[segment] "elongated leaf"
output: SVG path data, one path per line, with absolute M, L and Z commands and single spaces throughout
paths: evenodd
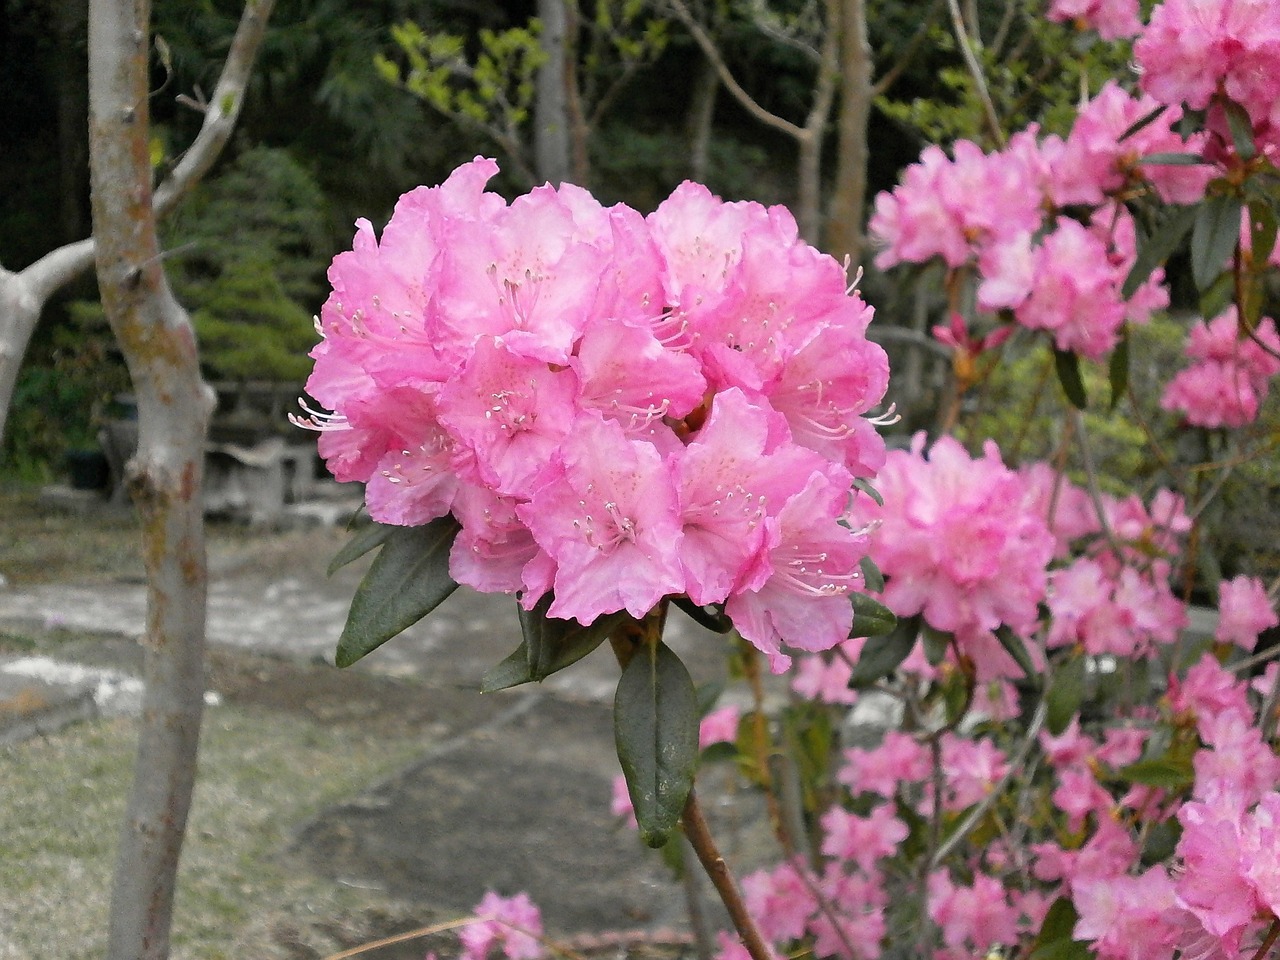
M 1194 782 L 1195 776 L 1191 757 L 1167 754 L 1158 758 L 1140 760 L 1119 770 L 1117 775 L 1130 782 L 1163 788 L 1176 792 L 1188 787 Z
M 1236 152 L 1243 161 L 1252 160 L 1256 155 L 1256 147 L 1254 143 L 1252 121 L 1243 106 L 1233 101 L 1227 100 L 1225 112 Z
M 891 674 L 909 655 L 916 641 L 917 630 L 915 626 L 901 626 L 887 635 L 870 637 L 864 645 L 850 680 L 854 686 L 868 686 Z
M 923 645 L 926 659 L 931 665 L 936 666 L 944 659 L 952 639 L 952 633 L 939 630 L 925 623 L 921 631 L 921 638 Z
M 1092 960 L 1096 956 L 1086 943 L 1072 940 L 1072 931 L 1080 918 L 1070 898 L 1063 897 L 1056 900 L 1047 913 L 1039 934 L 1032 946 L 1030 960 Z
M 1238 197 L 1227 195 L 1210 196 L 1198 209 L 1191 238 L 1191 260 L 1193 279 L 1199 291 L 1205 291 L 1221 273 L 1239 238 L 1242 202 Z
M 864 556 L 860 561 L 860 568 L 867 589 L 876 592 L 883 592 L 885 585 L 883 574 L 873 560 L 868 556 Z
M 480 687 L 481 693 L 491 693 L 519 685 L 533 680 L 532 673 L 530 668 L 527 643 L 522 641 L 515 651 L 486 672 L 481 679 Z
M 1207 290 L 1202 291 L 1199 301 L 1199 308 L 1201 316 L 1211 318 L 1215 317 L 1224 311 L 1233 301 L 1235 293 L 1235 287 L 1234 278 L 1231 272 L 1223 272 L 1211 283 Z
M 1122 296 L 1130 298 L 1147 279 L 1156 267 L 1164 264 L 1177 248 L 1194 224 L 1198 207 L 1178 207 L 1154 229 L 1150 237 L 1139 237 L 1138 255 L 1122 287 Z
M 335 661 L 340 668 L 351 665 L 431 612 L 456 589 L 457 583 L 449 576 L 448 563 L 450 548 L 460 528 L 453 516 L 446 516 L 421 527 L 397 528 L 390 533 L 356 592 L 337 649 Z
M 519 609 L 519 619 L 530 666 L 531 679 L 540 681 L 577 661 L 600 645 L 629 616 L 624 610 L 599 617 L 589 625 L 584 626 L 575 621 L 549 617 L 546 613 L 554 599 L 549 592 L 531 610 Z
M 1087 396 L 1081 374 L 1078 356 L 1072 352 L 1054 348 L 1054 354 L 1056 371 L 1065 396 L 1072 405 L 1078 409 L 1083 410 L 1087 408 Z
M 337 570 L 361 557 L 385 543 L 397 527 L 373 522 L 363 527 L 341 548 L 331 561 L 327 569 L 327 575 L 332 576 Z
M 1167 109 L 1167 105 L 1160 105 L 1130 125 L 1118 138 L 1120 142 L 1126 140 L 1149 125 L 1165 113 Z
M 1146 165 L 1163 165 L 1180 166 L 1203 165 L 1207 162 L 1200 155 L 1188 153 L 1172 152 L 1160 152 L 1141 157 L 1138 163 Z
M 1130 371 L 1130 336 L 1127 322 L 1123 327 L 1116 347 L 1113 351 L 1109 360 L 1110 410 L 1114 411 L 1120 400 L 1125 394 L 1128 387 Z
M 881 636 L 892 632 L 897 624 L 897 617 L 886 606 L 864 594 L 855 592 L 850 594 L 854 612 L 852 627 L 849 636 L 853 638 Z
M 1042 683 L 1041 674 L 1036 668 L 1028 650 L 1022 639 L 1015 634 L 1007 625 L 1001 625 L 995 632 L 996 637 L 1004 648 L 1011 656 L 1033 685 L 1038 686 Z
M 1254 197 L 1248 202 L 1249 218 L 1250 247 L 1254 269 L 1261 269 L 1266 263 L 1275 247 L 1277 236 L 1277 218 L 1272 204 L 1259 197 Z
M 1046 725 L 1050 732 L 1056 736 L 1063 732 L 1079 709 L 1084 700 L 1086 689 L 1086 660 L 1082 655 L 1076 655 L 1064 662 L 1054 671 L 1047 697 Z
M 716 633 L 725 634 L 733 629 L 733 624 L 730 618 L 724 614 L 722 604 L 710 609 L 696 604 L 687 597 L 681 596 L 674 599 L 674 604 L 702 627 Z
M 693 682 L 680 659 L 663 643 L 636 654 L 622 673 L 614 701 L 615 739 L 618 754 L 643 841 L 650 847 L 661 847 L 677 823 L 692 787 L 698 752 L 698 714 L 697 697 Z

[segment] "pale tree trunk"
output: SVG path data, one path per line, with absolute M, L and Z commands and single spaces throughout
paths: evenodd
M 173 297 L 164 274 L 155 227 L 149 155 L 148 67 L 150 10 L 147 0 L 91 0 L 89 35 L 90 105 L 90 175 L 97 275 L 104 309 L 128 365 L 139 410 L 138 450 L 127 469 L 127 479 L 141 518 L 148 608 L 143 668 L 145 686 L 134 780 L 122 826 L 114 876 L 108 936 L 108 960 L 162 960 L 168 956 L 176 873 L 193 789 L 204 692 L 204 643 L 207 579 L 202 501 L 203 445 L 214 399 L 200 372 L 194 331 L 187 313 Z M 250 0 L 245 13 L 260 38 L 270 0 Z M 238 110 L 243 89 L 215 91 L 216 109 Z
M 70 282 L 94 265 L 95 243 L 91 237 L 54 250 L 19 272 L 11 272 L 0 265 L 0 442 L 3 438 L 20 365 L 45 304 L 56 291 Z M 198 136 L 166 181 L 156 191 L 153 206 L 157 218 L 169 212 L 199 181 L 211 167 L 229 138 L 242 106 L 244 91 L 274 0 L 260 0 L 247 4 Z
M 840 105 L 837 117 L 838 135 L 836 184 L 829 223 L 827 248 L 838 259 L 848 258 L 855 265 L 861 261 L 864 242 L 863 222 L 865 213 L 868 154 L 867 136 L 872 98 L 872 54 L 868 38 L 865 0 L 840 0 Z
M 542 25 L 540 44 L 546 58 L 536 75 L 535 128 L 535 161 L 539 178 L 556 186 L 570 177 L 570 128 L 566 68 L 566 31 L 569 20 L 565 0 L 538 0 L 538 17 Z
M 838 0 L 827 0 L 824 4 L 826 28 L 822 39 L 821 56 L 814 88 L 813 100 L 804 128 L 804 135 L 799 141 L 797 221 L 801 235 L 810 243 L 816 246 L 820 244 L 822 237 L 821 190 L 821 163 L 825 129 L 832 110 L 839 67 L 839 37 L 837 7 Z
M 713 130 L 713 123 L 720 83 L 715 67 L 703 57 L 693 83 L 686 123 L 686 131 L 690 153 L 689 171 L 690 178 L 698 182 L 705 182 L 709 168 L 710 148 Z

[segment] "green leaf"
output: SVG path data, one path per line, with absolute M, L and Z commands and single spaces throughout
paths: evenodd
M 650 847 L 661 848 L 677 823 L 692 787 L 698 752 L 698 724 L 697 697 L 693 682 L 681 661 L 665 644 L 659 643 L 637 653 L 624 670 L 617 689 L 614 710 L 616 748 L 643 840 Z
M 1172 152 L 1162 152 L 1148 155 L 1140 158 L 1139 163 L 1149 165 L 1159 165 L 1182 166 L 1203 165 L 1207 162 L 1200 155 L 1188 153 Z
M 1087 408 L 1087 396 L 1081 375 L 1078 357 L 1075 353 L 1054 348 L 1055 365 L 1059 381 L 1066 397 L 1071 404 L 1078 409 L 1083 410 Z
M 1254 197 L 1248 201 L 1249 219 L 1250 245 L 1252 259 L 1255 269 L 1263 269 L 1275 247 L 1277 236 L 1277 219 L 1272 204 L 1259 197 Z
M 600 617 L 586 627 L 575 621 L 549 617 L 546 612 L 555 598 L 550 592 L 542 597 L 532 610 L 517 607 L 523 638 L 516 650 L 502 661 L 486 672 L 481 681 L 481 693 L 488 693 L 535 681 L 539 682 L 581 659 L 599 646 L 628 615 L 623 611 Z
M 1168 108 L 1167 105 L 1160 105 L 1147 114 L 1140 118 L 1128 127 L 1119 137 L 1119 142 L 1126 140 L 1149 125 L 1165 113 Z
M 873 560 L 868 556 L 864 556 L 860 561 L 860 567 L 864 580 L 867 589 L 874 592 L 883 592 L 885 585 L 883 574 Z
M 934 667 L 942 662 L 952 639 L 952 634 L 948 632 L 939 630 L 925 623 L 921 632 L 922 640 L 927 661 Z
M 1114 412 L 1120 400 L 1125 394 L 1128 388 L 1130 369 L 1130 339 L 1128 323 L 1123 325 L 1119 340 L 1109 359 L 1110 410 Z
M 1233 195 L 1216 195 L 1207 198 L 1197 210 L 1191 238 L 1191 260 L 1193 279 L 1198 289 L 1203 292 L 1208 288 L 1224 269 L 1224 265 L 1238 242 L 1241 218 L 1242 200 Z
M 1225 111 L 1229 127 L 1237 154 L 1246 162 L 1253 159 L 1256 155 L 1256 147 L 1254 143 L 1252 122 L 1247 112 L 1242 105 L 1228 99 L 1225 105 Z
M 884 502 L 883 498 L 876 488 L 868 481 L 863 478 L 853 478 L 853 485 L 856 489 L 864 493 L 880 506 L 884 507 Z
M 1232 272 L 1223 272 L 1212 282 L 1208 289 L 1202 292 L 1198 304 L 1201 316 L 1208 318 L 1216 317 L 1224 311 L 1233 301 L 1235 293 L 1235 284 Z
M 480 687 L 481 693 L 492 693 L 534 680 L 530 669 L 527 645 L 523 640 L 516 649 L 502 661 L 487 671 L 481 679 Z
M 855 686 L 867 686 L 891 674 L 906 658 L 914 647 L 916 636 L 915 628 L 901 627 L 886 635 L 872 637 L 864 644 L 849 683 Z
M 861 637 L 872 637 L 884 635 L 893 631 L 897 624 L 897 617 L 887 607 L 865 594 L 854 592 L 850 594 L 854 613 L 852 627 L 849 634 L 850 638 Z
M 629 615 L 623 610 L 599 617 L 586 627 L 573 620 L 564 620 L 547 616 L 547 611 L 553 601 L 553 595 L 549 593 L 542 597 L 532 610 L 519 609 L 519 619 L 529 662 L 531 680 L 540 681 L 577 661 L 598 647 Z
M 338 644 L 335 661 L 340 668 L 351 665 L 431 612 L 456 589 L 457 584 L 448 574 L 449 551 L 460 527 L 452 516 L 447 516 L 420 527 L 400 527 L 391 532 L 357 590 Z
M 1022 639 L 1015 634 L 1008 626 L 1002 624 L 995 632 L 996 637 L 1031 682 L 1038 687 L 1042 681 L 1040 673 L 1036 668 Z
M 1087 669 L 1086 658 L 1082 655 L 1075 655 L 1058 666 L 1054 672 L 1046 698 L 1047 711 L 1046 716 L 1046 726 L 1053 735 L 1059 735 L 1069 724 L 1072 718 L 1078 711 L 1085 698 Z
M 349 541 L 341 547 L 328 566 L 327 575 L 332 576 L 336 571 L 384 544 L 387 540 L 399 527 L 372 522 L 358 531 Z
M 1085 943 L 1072 940 L 1072 934 L 1079 917 L 1070 898 L 1060 897 L 1050 908 L 1042 925 L 1041 930 L 1032 946 L 1029 960 L 1091 960 L 1096 956 Z
M 675 605 L 701 626 L 713 632 L 723 634 L 727 633 L 733 629 L 733 622 L 724 614 L 722 605 L 716 605 L 710 608 L 697 605 L 686 596 L 674 597 Z
M 1119 777 L 1134 783 L 1163 788 L 1175 792 L 1183 790 L 1194 782 L 1195 776 L 1191 757 L 1172 753 L 1168 753 L 1160 757 L 1140 760 L 1117 771 Z
M 1127 299 L 1132 296 L 1151 274 L 1156 267 L 1165 263 L 1177 248 L 1194 224 L 1198 208 L 1193 206 L 1175 208 L 1173 212 L 1155 227 L 1150 237 L 1139 237 L 1138 255 L 1122 287 L 1122 296 Z

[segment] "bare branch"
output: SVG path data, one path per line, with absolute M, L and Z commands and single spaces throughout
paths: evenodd
M 786 134 L 800 142 L 807 140 L 810 135 L 808 130 L 769 111 L 755 100 L 738 82 L 729 69 L 715 43 L 692 15 L 683 0 L 665 0 L 670 8 L 689 32 L 703 53 L 715 68 L 722 83 L 746 111 L 762 123 Z

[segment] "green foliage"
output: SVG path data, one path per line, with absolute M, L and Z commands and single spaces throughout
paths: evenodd
M 324 199 L 313 177 L 285 151 L 255 147 L 198 191 L 165 228 L 166 246 L 175 252 L 169 271 L 176 294 L 192 313 L 206 368 L 214 378 L 302 381 L 311 365 L 305 354 L 316 340 L 311 316 L 323 298 L 322 271 L 333 245 L 327 226 Z

